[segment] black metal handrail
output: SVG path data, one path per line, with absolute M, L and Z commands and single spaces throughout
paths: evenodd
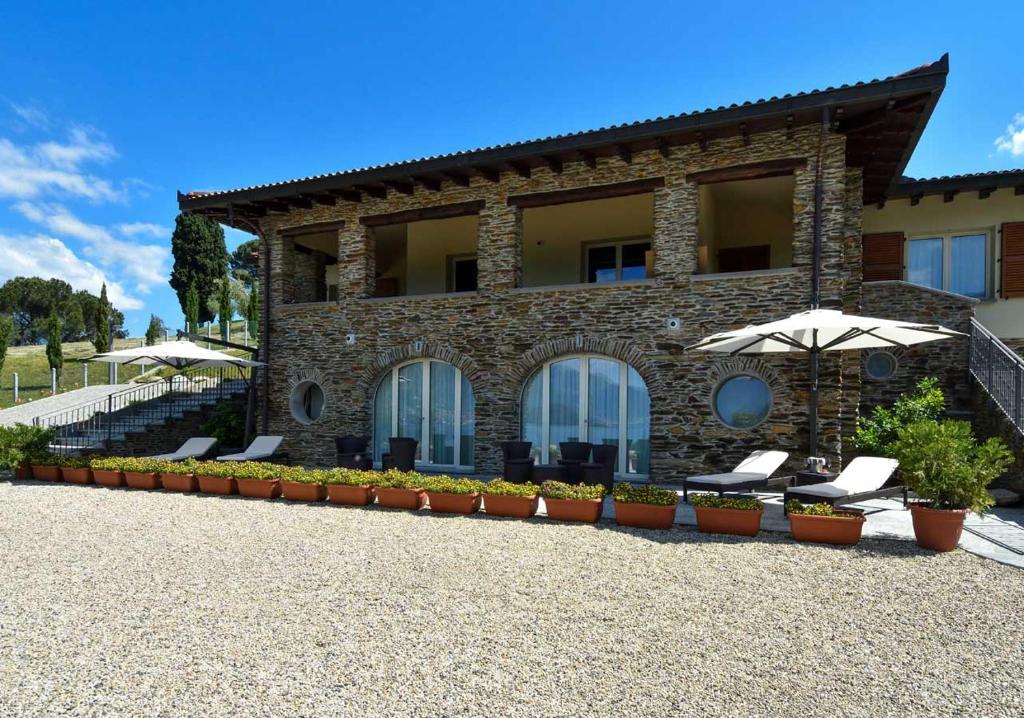
M 97 451 L 109 447 L 111 441 L 129 432 L 137 432 L 191 410 L 195 410 L 245 391 L 248 384 L 250 369 L 235 367 L 194 369 L 146 383 L 139 383 L 96 400 L 35 417 L 32 422 L 36 426 L 53 428 L 56 433 L 50 450 L 61 454 Z
M 1024 434 L 1024 360 L 976 320 L 972 319 L 971 329 L 969 365 L 971 373 L 1015 427 Z

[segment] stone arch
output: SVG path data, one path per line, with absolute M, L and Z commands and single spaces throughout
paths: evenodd
M 512 380 L 520 387 L 536 369 L 546 362 L 564 355 L 577 354 L 588 354 L 601 355 L 621 361 L 635 369 L 644 381 L 649 393 L 653 394 L 659 387 L 661 382 L 659 373 L 648 356 L 631 342 L 622 339 L 593 337 L 581 335 L 547 341 L 537 345 L 518 357 L 511 368 Z
M 709 370 L 695 393 L 703 398 L 708 407 L 709 415 L 714 417 L 719 421 L 714 408 L 714 397 L 717 387 L 728 378 L 741 375 L 753 376 L 765 381 L 772 393 L 772 409 L 764 422 L 755 427 L 743 430 L 729 427 L 727 431 L 757 431 L 764 424 L 769 424 L 776 407 L 787 406 L 792 402 L 793 382 L 784 380 L 779 368 L 756 356 L 746 356 L 739 355 L 719 358 L 710 356 Z
M 363 393 L 373 393 L 381 379 L 397 364 L 416 359 L 436 359 L 457 367 L 474 386 L 480 379 L 482 371 L 474 359 L 444 344 L 428 340 L 416 340 L 407 344 L 378 353 L 370 365 L 363 373 L 359 381 L 359 386 Z

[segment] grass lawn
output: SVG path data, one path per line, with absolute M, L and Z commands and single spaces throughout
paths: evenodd
M 0 374 L 0 409 L 13 406 L 13 373 L 18 372 L 20 399 L 22 403 L 51 395 L 50 369 L 45 355 L 45 344 L 28 346 L 10 347 Z M 82 365 L 88 364 L 89 385 L 108 384 L 108 366 L 102 363 L 89 363 L 84 360 L 96 352 L 91 342 L 76 342 L 63 344 L 64 367 L 58 382 L 58 392 L 73 390 L 83 385 Z M 118 383 L 124 383 L 140 375 L 141 368 L 133 366 L 118 367 Z M 115 339 L 115 349 L 139 346 L 143 340 L 139 338 Z M 232 322 L 231 335 L 233 341 L 242 342 L 244 322 Z M 212 336 L 217 339 L 220 333 L 218 324 L 213 326 Z
M 263 716 L 600 716 L 637 718 L 675 716 L 1019 716 L 1024 694 L 1024 572 L 959 551 L 938 556 L 905 541 L 868 540 L 849 548 L 797 544 L 784 534 L 765 533 L 754 539 L 705 535 L 683 527 L 664 532 L 620 529 L 606 521 L 594 526 L 387 510 L 0 480 L 0 536 L 6 551 L 0 566 L 0 716 L 58 715 Z

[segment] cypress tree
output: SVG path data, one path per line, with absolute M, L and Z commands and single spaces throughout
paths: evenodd
M 170 284 L 177 294 L 183 312 L 188 316 L 188 293 L 193 286 L 198 295 L 196 327 L 201 323 L 214 320 L 214 314 L 210 308 L 210 300 L 216 296 L 220 281 L 227 273 L 228 259 L 223 230 L 218 223 L 204 216 L 181 213 L 176 219 L 171 241 L 174 264 L 170 278 Z
M 145 344 L 148 346 L 152 346 L 157 343 L 161 331 L 162 321 L 155 315 L 152 314 L 145 335 Z
M 4 315 L 0 315 L 0 371 L 2 371 L 6 356 L 6 352 L 14 334 L 14 321 L 8 316 Z
M 250 336 L 255 338 L 258 334 L 260 299 L 258 282 L 254 279 L 251 286 L 247 305 L 246 318 L 248 322 L 248 331 Z
M 185 314 L 186 328 L 188 332 L 195 333 L 199 333 L 200 315 L 200 308 L 199 293 L 194 285 L 190 285 L 186 293 L 184 309 Z
M 228 337 L 230 321 L 233 315 L 230 280 L 228 276 L 224 276 L 221 281 L 218 296 L 218 313 L 220 333 L 220 338 L 225 341 Z
M 107 292 L 105 282 L 102 286 L 100 297 L 96 305 L 95 324 L 95 339 L 92 341 L 98 354 L 110 351 L 112 347 L 112 341 L 110 333 L 111 306 L 107 297 Z
M 46 356 L 51 370 L 56 369 L 58 381 L 61 375 L 63 364 L 62 341 L 61 334 L 62 330 L 60 321 L 54 308 L 51 313 L 47 323 L 47 335 Z

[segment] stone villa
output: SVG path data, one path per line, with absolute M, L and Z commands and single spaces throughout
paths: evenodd
M 1024 343 L 1024 171 L 913 181 L 901 175 L 947 82 L 948 58 L 884 79 L 558 136 L 234 190 L 180 194 L 179 207 L 259 235 L 265 297 L 258 407 L 260 433 L 282 434 L 294 461 L 332 465 L 336 435 L 368 435 L 378 458 L 392 435 L 416 437 L 423 468 L 494 475 L 501 470 L 500 440 L 529 439 L 542 463 L 556 459 L 559 441 L 577 439 L 618 445 L 620 476 L 670 481 L 713 468 L 728 469 L 754 448 L 781 448 L 801 464 L 807 445 L 808 364 L 802 357 L 720 357 L 685 352 L 683 348 L 716 331 L 773 320 L 809 308 L 816 233 L 820 233 L 822 307 L 886 317 L 940 323 L 969 334 L 974 316 L 1008 343 Z M 827 456 L 841 462 L 861 409 L 896 395 L 925 373 L 939 375 L 958 402 L 970 399 L 967 337 L 901 352 L 826 355 L 822 362 L 820 445 Z

